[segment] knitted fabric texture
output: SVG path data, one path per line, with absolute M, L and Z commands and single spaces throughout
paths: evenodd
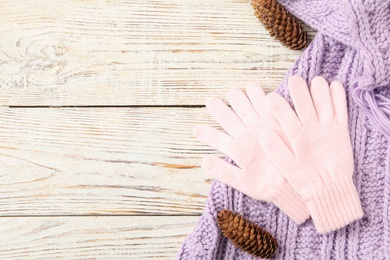
M 267 230 L 275 237 L 279 244 L 275 259 L 390 259 L 390 154 L 389 141 L 390 131 L 388 115 L 390 111 L 388 101 L 390 97 L 390 54 L 389 50 L 390 38 L 390 0 L 279 0 L 289 11 L 318 31 L 315 38 L 291 68 L 277 91 L 291 102 L 287 88 L 287 79 L 296 73 L 308 81 L 318 75 L 324 76 L 328 82 L 339 79 L 347 90 L 347 98 L 350 134 L 354 151 L 355 165 L 353 180 L 360 198 L 364 214 L 363 218 L 343 228 L 325 235 L 318 234 L 311 219 L 298 226 L 282 212 L 270 203 L 254 200 L 220 182 L 214 182 L 210 191 L 205 209 L 196 227 L 184 242 L 177 255 L 177 259 L 257 259 L 231 245 L 229 241 L 223 237 L 217 226 L 217 213 L 224 208 L 238 213 Z

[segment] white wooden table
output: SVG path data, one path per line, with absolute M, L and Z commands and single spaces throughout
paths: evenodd
M 268 90 L 276 87 L 299 53 L 289 50 L 271 39 L 255 17 L 249 0 L 109 0 L 105 1 L 79 0 L 2 0 L 0 6 L 0 259 L 173 259 L 181 243 L 194 227 L 204 205 L 211 181 L 198 166 L 204 155 L 216 152 L 197 142 L 192 135 L 193 126 L 200 123 L 216 125 L 202 105 L 209 96 L 223 97 L 228 89 L 234 86 L 243 87 L 247 81 L 256 80 Z

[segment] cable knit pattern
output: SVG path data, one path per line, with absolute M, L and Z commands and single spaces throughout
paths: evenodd
M 390 39 L 390 0 L 279 0 L 289 11 L 309 25 L 316 29 L 322 34 L 356 51 L 359 59 L 358 70 L 351 82 L 353 90 L 353 96 L 357 105 L 371 120 L 374 125 L 384 134 L 390 138 L 390 98 L 378 92 L 379 88 L 390 86 Z M 329 51 L 324 45 L 320 49 Z
M 363 218 L 341 229 L 322 236 L 316 231 L 311 219 L 298 226 L 283 213 L 271 204 L 254 200 L 219 182 L 214 183 L 210 192 L 206 206 L 197 226 L 184 242 L 177 257 L 179 259 L 203 260 L 216 259 L 257 259 L 232 246 L 220 233 L 216 224 L 217 212 L 224 208 L 235 211 L 269 231 L 277 240 L 279 244 L 275 259 L 390 259 L 390 150 L 389 146 L 390 132 L 389 120 L 383 117 L 390 112 L 388 101 L 390 97 L 390 71 L 389 42 L 390 0 L 279 0 L 289 11 L 319 31 L 316 37 L 290 69 L 277 91 L 291 102 L 287 89 L 287 79 L 295 73 L 310 81 L 317 75 L 323 76 L 329 81 L 340 80 L 346 88 L 347 92 L 350 135 L 354 151 L 355 169 L 353 180 L 360 197 L 364 214 Z

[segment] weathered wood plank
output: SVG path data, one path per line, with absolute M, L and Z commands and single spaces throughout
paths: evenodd
M 201 0 L 185 1 L 181 0 L 83 1 L 65 0 L 55 1 L 48 6 L 44 0 L 32 0 L 12 1 L 1 1 L 0 16 L 0 96 L 0 105 L 19 106 L 145 105 L 194 105 L 203 104 L 206 97 L 213 95 L 223 96 L 227 88 L 252 80 L 261 80 L 266 89 L 272 89 L 276 87 L 300 52 L 293 52 L 271 39 L 255 17 L 249 0 L 219 0 L 211 1 Z
M 197 221 L 197 217 L 174 216 L 166 217 L 138 217 L 70 217 L 0 218 L 1 235 L 0 240 L 0 254 L 2 259 L 12 260 L 57 259 L 75 260 L 96 259 L 174 259 L 183 240 L 193 228 Z
M 201 159 L 205 154 L 216 153 L 192 137 L 192 130 L 195 124 L 202 123 L 216 124 L 203 108 L 44 108 L 0 108 L 0 216 L 13 215 L 123 214 L 129 215 L 142 214 L 199 214 L 204 205 L 211 181 L 199 167 Z

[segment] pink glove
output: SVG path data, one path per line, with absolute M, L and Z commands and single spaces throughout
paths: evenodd
M 277 206 L 289 216 L 298 224 L 302 223 L 309 217 L 305 203 L 299 195 L 295 192 L 281 173 L 272 163 L 266 155 L 261 145 L 258 137 L 264 130 L 273 125 L 278 125 L 276 121 L 268 111 L 265 104 L 265 95 L 261 87 L 255 84 L 250 84 L 247 87 L 248 98 L 240 89 L 234 89 L 228 92 L 228 99 L 234 111 L 227 106 L 223 101 L 217 98 L 211 98 L 206 105 L 209 111 L 216 119 L 226 131 L 228 134 L 222 132 L 210 126 L 201 125 L 196 127 L 194 133 L 198 140 L 222 152 L 234 160 L 239 167 L 234 166 L 214 156 L 209 156 L 203 159 L 202 167 L 208 174 L 255 199 L 271 202 Z
M 319 233 L 326 233 L 341 228 L 354 221 L 361 218 L 363 214 L 359 198 L 352 179 L 354 168 L 353 154 L 348 129 L 348 122 L 345 90 L 340 82 L 333 82 L 330 87 L 323 77 L 315 77 L 312 82 L 311 95 L 304 79 L 295 75 L 289 81 L 289 88 L 297 115 L 283 97 L 275 93 L 270 94 L 267 98 L 267 102 L 271 111 L 283 129 L 290 144 L 286 144 L 277 133 L 268 131 L 259 138 L 264 141 L 263 146 L 268 156 L 287 179 L 291 185 L 305 200 L 314 223 Z

